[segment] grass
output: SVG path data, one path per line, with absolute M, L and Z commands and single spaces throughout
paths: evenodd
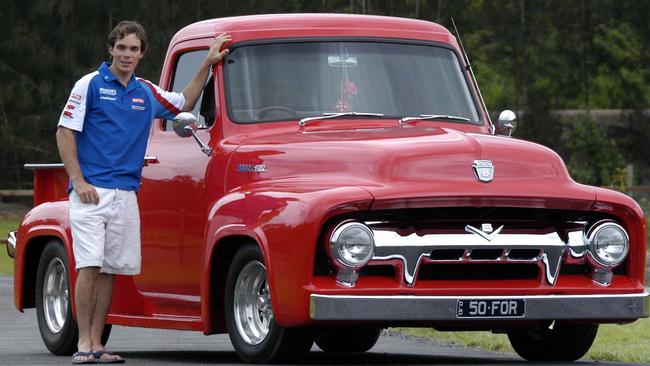
M 587 359 L 606 361 L 645 363 L 650 362 L 650 319 L 646 318 L 630 324 L 622 325 L 605 324 L 600 326 L 596 340 L 585 357 Z M 477 347 L 489 351 L 515 354 L 509 343 L 507 336 L 503 334 L 495 334 L 488 332 L 439 332 L 431 329 L 417 328 L 395 328 L 391 330 L 410 336 L 470 347 Z
M 16 230 L 18 229 L 20 218 L 16 217 L 0 217 L 0 239 L 5 240 L 9 231 Z M 0 275 L 9 275 L 13 274 L 13 260 L 8 256 L 5 245 L 0 245 Z

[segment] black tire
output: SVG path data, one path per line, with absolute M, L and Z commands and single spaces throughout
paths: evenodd
M 56 240 L 50 240 L 45 246 L 40 258 L 38 268 L 36 282 L 35 295 L 37 319 L 40 333 L 46 348 L 52 353 L 58 355 L 71 355 L 77 350 L 78 336 L 78 328 L 77 323 L 72 314 L 70 275 L 68 260 L 67 256 L 62 244 Z M 44 300 L 44 285 L 46 281 L 46 274 L 48 271 L 49 266 L 51 274 L 53 270 L 59 270 L 64 280 L 61 284 L 65 300 L 67 304 L 62 307 L 66 309 L 60 312 L 61 316 L 59 322 L 55 325 L 50 326 L 46 319 L 46 306 Z M 111 325 L 107 324 L 102 335 L 102 341 L 105 345 L 110 335 Z M 52 320 L 52 315 L 47 317 Z M 51 263 L 54 267 L 50 267 Z
M 235 299 L 235 292 L 242 269 L 247 275 L 251 266 L 257 269 L 257 274 L 266 279 L 266 273 L 263 256 L 258 246 L 253 243 L 247 243 L 238 250 L 229 268 L 226 285 L 225 302 L 225 314 L 227 331 L 237 354 L 244 361 L 250 363 L 268 363 L 284 361 L 291 361 L 299 358 L 310 350 L 313 344 L 313 339 L 309 330 L 305 328 L 288 328 L 278 325 L 272 317 L 272 308 L 268 311 L 271 315 L 268 325 L 268 333 L 254 340 L 248 337 L 243 329 L 249 329 L 245 326 L 252 321 L 239 320 L 235 306 L 243 301 Z M 258 308 L 252 317 L 264 318 Z M 241 287 L 248 277 L 244 276 L 239 283 Z M 265 286 L 264 282 L 259 286 Z
M 371 349 L 376 343 L 381 333 L 381 328 L 369 326 L 358 326 L 354 327 L 344 327 L 319 329 L 315 341 L 319 348 L 326 352 L 365 352 Z
M 574 361 L 581 358 L 586 354 L 593 343 L 597 334 L 598 328 L 598 324 L 571 324 L 556 322 L 553 325 L 541 326 L 531 328 L 515 329 L 508 331 L 508 337 L 512 346 L 521 357 L 529 361 Z

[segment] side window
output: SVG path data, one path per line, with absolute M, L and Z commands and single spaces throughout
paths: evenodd
M 186 85 L 192 80 L 207 54 L 208 50 L 196 50 L 182 54 L 177 61 L 172 80 L 172 86 L 171 90 L 175 92 L 181 92 Z M 196 116 L 200 126 L 210 127 L 214 122 L 216 114 L 213 74 L 210 68 L 208 79 L 202 93 L 197 101 L 194 108 L 191 113 Z M 171 131 L 172 127 L 171 121 L 168 120 L 164 122 L 164 130 Z

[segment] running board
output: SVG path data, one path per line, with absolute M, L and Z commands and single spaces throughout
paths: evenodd
M 153 328 L 157 328 L 178 330 L 201 331 L 203 330 L 203 323 L 202 319 L 198 317 L 182 316 L 143 316 L 119 314 L 109 314 L 107 318 L 107 323 L 117 325 L 133 327 Z

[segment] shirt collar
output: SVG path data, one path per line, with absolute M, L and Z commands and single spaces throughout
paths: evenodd
M 115 82 L 119 83 L 118 77 L 111 72 L 110 68 L 111 64 L 105 61 L 100 67 L 98 71 L 104 81 L 109 82 Z M 138 81 L 137 81 L 135 73 L 133 73 L 127 85 L 127 92 L 140 86 Z

